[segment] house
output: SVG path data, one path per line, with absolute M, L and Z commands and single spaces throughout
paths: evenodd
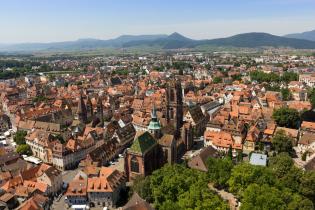
M 130 146 L 136 134 L 136 130 L 134 128 L 132 123 L 127 123 L 129 124 L 125 125 L 122 127 L 119 126 L 116 130 L 112 137 L 113 138 L 118 142 L 118 145 L 120 152 L 126 148 L 128 146 Z
M 199 136 L 203 134 L 204 131 L 208 120 L 206 116 L 203 113 L 200 106 L 196 105 L 188 107 L 188 109 L 185 115 L 184 116 L 184 121 L 191 123 L 193 130 L 195 135 Z
M 315 75 L 313 74 L 300 74 L 299 77 L 299 82 L 305 83 L 306 85 L 310 87 L 314 87 L 315 85 Z
M 230 133 L 223 131 L 215 132 L 217 131 L 206 131 L 205 130 L 204 135 L 205 146 L 212 146 L 216 149 L 222 151 L 227 152 L 231 146 L 234 154 L 235 152 L 236 154 L 237 150 L 242 150 L 243 146 L 242 141 L 239 140 L 234 138 L 231 133 Z
M 82 172 L 81 173 L 79 172 L 69 184 L 66 192 L 65 195 L 67 199 L 65 200 L 67 204 L 71 207 L 73 205 L 83 205 L 87 204 L 88 200 L 87 193 L 87 175 Z
M 277 127 L 275 132 L 277 132 L 281 130 L 283 130 L 285 134 L 293 139 L 293 140 L 292 144 L 295 145 L 296 145 L 299 137 L 299 130 L 295 129 L 288 128 L 284 127 Z
M 127 203 L 127 204 L 118 210 L 154 210 L 154 208 L 147 202 L 143 199 L 135 192 L 134 193 L 131 198 Z
M 207 162 L 208 158 L 212 157 L 213 158 L 218 158 L 219 156 L 219 155 L 218 151 L 211 146 L 210 146 L 203 148 L 200 152 L 200 153 L 193 157 L 188 161 L 188 167 L 191 168 L 201 171 L 207 172 L 208 170 L 207 166 Z
M 97 166 L 104 166 L 107 164 L 118 155 L 117 141 L 114 139 L 112 139 L 108 141 L 105 141 L 105 143 L 99 147 L 94 148 L 93 150 L 86 154 L 85 158 L 82 160 L 80 164 L 82 164 L 86 166 L 92 165 Z
M 300 138 L 297 145 L 297 151 L 301 153 L 302 154 L 306 152 L 314 153 L 315 151 L 315 133 L 304 133 Z
M 255 148 L 257 143 L 262 137 L 262 133 L 256 126 L 252 126 L 250 127 L 244 142 L 243 149 L 244 151 L 248 152 L 255 151 Z
M 250 157 L 250 163 L 251 165 L 266 166 L 267 164 L 267 155 L 256 153 L 252 153 Z
M 7 205 L 8 209 L 14 209 L 18 206 L 18 202 L 14 195 L 15 194 L 10 193 L 0 192 L 0 203 L 3 203 L 6 207 Z
M 315 122 L 313 122 L 303 121 L 300 128 L 301 130 L 301 135 L 307 132 L 308 133 L 315 133 Z
M 46 194 L 49 195 L 54 195 L 58 193 L 62 188 L 63 183 L 62 179 L 62 175 L 61 171 L 60 171 L 53 166 L 43 163 L 43 164 L 21 172 L 21 178 L 22 176 L 24 182 L 26 181 L 24 180 L 34 181 L 39 183 L 43 183 L 47 185 L 47 190 L 45 190 Z
M 91 206 L 104 207 L 111 207 L 109 208 L 115 207 L 119 199 L 119 195 L 121 191 L 125 188 L 126 178 L 125 174 L 114 169 L 105 167 L 102 167 L 100 171 L 99 176 L 97 177 L 88 178 L 87 183 L 87 190 L 89 202 Z
M 21 204 L 17 209 L 18 210 L 49 210 L 50 208 L 49 198 L 45 196 L 38 194 L 36 194 Z
M 307 99 L 307 90 L 298 88 L 289 88 L 290 92 L 291 92 L 292 98 L 295 101 L 306 101 Z

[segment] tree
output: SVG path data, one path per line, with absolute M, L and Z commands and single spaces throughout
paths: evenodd
M 132 188 L 132 193 L 135 192 L 136 192 L 144 199 L 148 202 L 152 202 L 152 192 L 150 186 L 150 177 L 146 177 L 146 178 L 142 176 L 138 176 L 134 181 Z
M 283 81 L 287 83 L 291 82 L 292 81 L 298 81 L 299 77 L 300 76 L 296 73 L 292 72 L 284 72 L 281 78 L 281 81 Z
M 153 205 L 157 209 L 183 209 L 187 208 L 196 209 L 207 209 L 207 206 L 211 206 L 217 209 L 227 209 L 226 203 L 222 201 L 219 197 L 208 188 L 208 180 L 206 174 L 192 169 L 189 169 L 182 165 L 171 165 L 167 164 L 159 170 L 154 171 L 147 182 L 141 185 L 135 184 L 145 189 L 150 188 L 147 192 L 151 192 L 152 200 Z M 143 180 L 146 181 L 147 177 Z
M 243 160 L 243 151 L 241 150 L 240 149 L 237 153 L 237 160 L 238 162 L 242 162 Z
M 271 187 L 267 185 L 263 185 L 261 186 L 257 184 L 250 184 L 244 192 L 243 198 L 242 201 L 241 210 L 263 209 L 270 209 L 285 210 L 286 208 L 285 202 L 282 199 L 281 192 L 277 189 L 273 187 Z
M 298 111 L 295 109 L 284 107 L 277 109 L 274 111 L 272 116 L 275 121 L 276 121 L 277 125 L 283 127 L 293 128 L 295 129 L 299 127 L 300 117 Z
M 24 144 L 26 143 L 25 141 L 25 137 L 27 134 L 27 132 L 25 131 L 20 130 L 18 131 L 17 131 L 13 139 L 14 139 L 15 143 L 18 145 Z
M 29 145 L 25 144 L 22 144 L 18 146 L 16 150 L 18 154 L 25 155 L 32 155 L 32 152 Z
M 315 203 L 315 172 L 313 171 L 306 171 L 301 178 L 301 184 L 300 182 L 299 192 L 303 195 L 311 200 L 312 200 L 313 203 Z
M 286 153 L 281 153 L 276 156 L 269 159 L 269 166 L 274 172 L 277 177 L 280 178 L 286 175 L 290 170 L 294 164 L 294 163 L 291 157 Z
M 297 192 L 298 192 L 301 176 L 302 178 L 302 170 L 294 166 L 294 162 L 292 158 L 286 153 L 281 153 L 276 156 L 269 159 L 269 166 L 275 175 L 278 179 L 278 184 L 280 188 L 289 187 L 292 191 Z
M 288 88 L 283 88 L 285 89 L 281 89 L 281 92 L 282 98 L 284 101 L 288 101 L 291 100 L 292 96 L 291 92 L 290 91 Z
M 308 151 L 305 151 L 302 155 L 302 159 L 301 157 L 302 161 L 306 161 L 307 155 L 308 155 Z
M 222 78 L 220 77 L 214 77 L 213 82 L 215 84 L 221 83 L 222 82 Z
M 314 209 L 313 203 L 308 199 L 303 197 L 298 194 L 292 192 L 286 188 L 285 189 L 277 188 L 272 186 L 264 185 L 260 186 L 256 184 L 252 184 L 245 190 L 242 201 L 241 210 L 258 209 L 278 209 L 301 210 L 310 210 Z
M 213 158 L 209 158 L 207 161 L 207 166 L 208 170 L 207 175 L 211 182 L 213 182 L 215 187 L 218 187 L 223 188 L 227 185 L 227 181 L 228 181 L 230 177 L 231 171 L 232 170 L 234 165 L 233 164 L 232 160 L 227 158 L 221 159 Z
M 287 210 L 314 210 L 314 206 L 311 200 L 307 199 L 308 198 L 303 198 L 303 197 L 296 194 L 295 194 L 292 199 L 290 203 L 289 202 Z
M 179 196 L 178 203 L 179 209 L 229 209 L 227 205 L 228 204 L 222 203 L 221 199 L 213 192 L 206 186 L 202 185 L 198 183 L 199 184 L 195 184 L 190 187 L 189 191 L 185 192 Z
M 235 193 L 241 197 L 243 193 L 248 186 L 249 185 L 255 183 L 259 185 L 267 184 L 269 185 L 273 185 L 277 182 L 276 181 L 275 177 L 270 169 L 265 167 L 259 166 L 250 165 L 249 163 L 242 163 L 240 164 L 235 166 L 232 170 L 231 176 L 228 182 L 230 192 Z
M 285 152 L 292 155 L 293 153 L 293 146 L 292 142 L 294 141 L 292 140 L 293 139 L 286 135 L 284 130 L 280 130 L 276 132 L 276 133 L 272 139 L 272 145 L 274 149 L 277 153 Z
M 62 144 L 66 143 L 65 142 L 65 141 L 62 135 L 61 134 L 57 134 L 57 135 L 53 137 L 60 142 Z
M 232 146 L 230 144 L 227 154 L 227 156 L 231 161 L 233 158 Z

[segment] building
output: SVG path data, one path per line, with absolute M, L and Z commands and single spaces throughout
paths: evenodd
M 147 202 L 143 199 L 135 192 L 132 196 L 130 200 L 128 201 L 126 205 L 121 208 L 118 209 L 120 210 L 154 210 L 154 208 Z
M 191 168 L 201 171 L 208 172 L 207 161 L 210 157 L 214 158 L 218 158 L 219 156 L 219 155 L 218 151 L 211 146 L 210 146 L 203 148 L 200 152 L 200 153 L 193 157 L 188 161 L 188 167 Z
M 101 168 L 101 169 L 98 177 L 94 177 L 88 178 L 87 184 L 87 190 L 90 206 L 105 207 L 111 207 L 109 208 L 115 207 L 119 199 L 119 195 L 121 191 L 125 188 L 126 178 L 125 174 L 116 170 L 110 168 L 104 167 Z
M 250 157 L 250 164 L 255 165 L 262 166 L 266 166 L 267 164 L 267 155 L 255 153 L 252 153 Z
M 304 83 L 308 86 L 310 87 L 314 87 L 315 83 L 315 75 L 313 74 L 300 74 L 299 77 L 299 82 L 303 82 Z
M 73 205 L 85 205 L 88 203 L 87 190 L 87 179 L 88 179 L 87 175 L 82 172 L 79 172 L 71 182 L 70 181 L 66 192 L 65 195 L 67 199 L 65 200 L 67 204 L 71 207 Z
M 139 176 L 146 176 L 151 174 L 155 170 L 162 166 L 161 151 L 157 141 L 148 131 L 145 132 L 138 132 L 132 145 L 128 151 L 127 149 L 127 153 L 125 157 L 125 171 L 127 175 L 128 180 L 132 180 Z

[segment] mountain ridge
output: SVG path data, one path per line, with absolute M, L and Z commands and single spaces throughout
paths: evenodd
M 169 35 L 162 34 L 150 35 L 122 35 L 116 38 L 107 40 L 88 38 L 75 40 L 75 41 L 56 42 L 44 43 L 28 43 L 0 45 L 0 51 L 4 52 L 21 51 L 31 51 L 78 50 L 88 50 L 104 48 L 121 48 L 142 47 L 146 46 L 151 47 L 156 47 L 162 49 L 172 49 L 193 48 L 205 45 L 223 47 L 257 48 L 264 47 L 286 47 L 298 49 L 315 49 L 315 41 L 278 36 L 261 32 L 254 32 L 239 34 L 225 38 L 209 39 L 197 40 L 188 38 L 177 32 L 175 32 Z
M 310 30 L 312 31 L 308 31 L 300 33 L 294 33 L 285 35 L 284 37 L 291 38 L 303 39 L 311 41 L 315 41 L 315 30 Z

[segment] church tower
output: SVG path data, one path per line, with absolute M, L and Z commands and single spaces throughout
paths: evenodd
M 149 132 L 157 139 L 161 138 L 162 134 L 161 136 L 161 126 L 159 120 L 158 120 L 155 106 L 154 104 L 152 111 L 151 112 L 151 120 L 148 127 Z
M 101 122 L 102 127 L 104 124 L 103 107 L 102 100 L 102 99 L 99 95 L 97 102 L 97 114 Z
M 78 118 L 79 121 L 85 124 L 86 122 L 87 124 L 87 111 L 85 103 L 83 97 L 82 90 L 80 94 L 80 98 L 79 100 L 77 112 Z
M 180 128 L 182 127 L 183 123 L 183 95 L 180 78 L 175 81 L 176 82 L 172 82 L 168 85 L 166 93 L 167 103 L 166 118 L 168 123 L 172 122 L 171 121 L 171 119 L 174 123 L 175 131 L 175 137 L 179 137 L 180 133 Z
M 87 118 L 90 122 L 91 119 L 93 119 L 93 114 L 94 116 L 93 110 L 93 106 L 91 100 L 89 96 L 87 96 L 86 108 L 87 110 Z

